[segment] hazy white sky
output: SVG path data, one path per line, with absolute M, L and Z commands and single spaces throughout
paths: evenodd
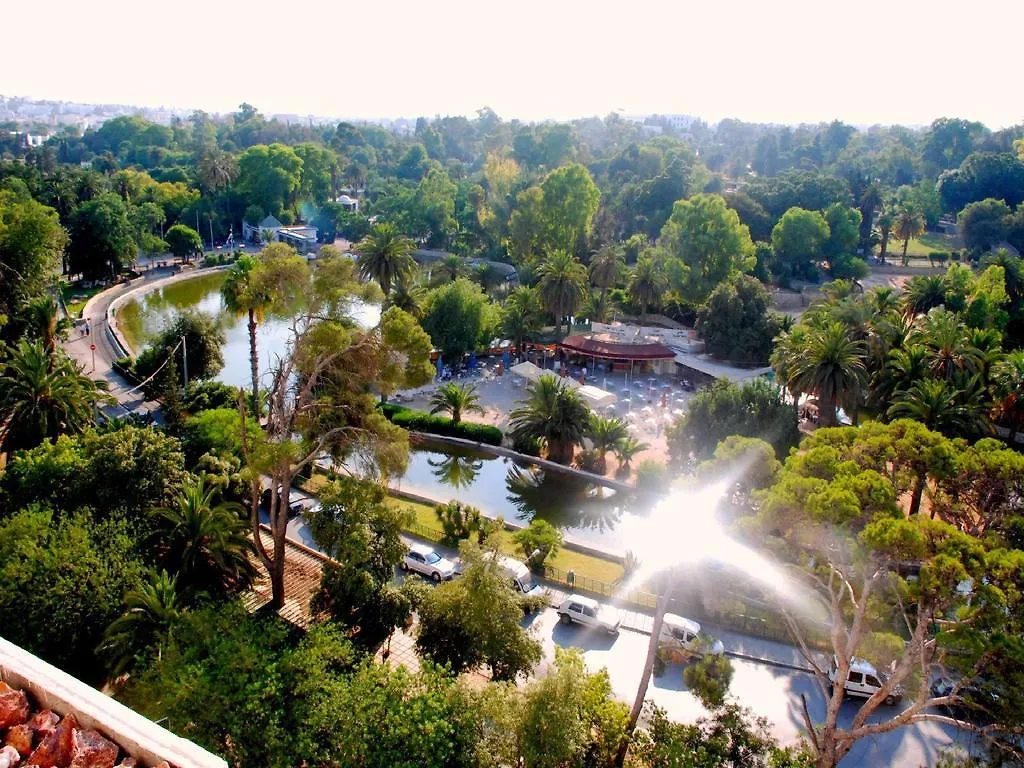
M 292 0 L 285 2 L 206 0 L 62 0 L 38 2 L 7 3 L 3 13 L 6 30 L 0 61 L 0 94 L 229 111 L 246 100 L 265 112 L 371 117 L 468 114 L 487 104 L 504 118 L 539 119 L 627 113 L 688 113 L 715 120 L 725 117 L 791 123 L 840 119 L 854 124 L 887 123 L 924 124 L 941 115 L 979 119 L 995 129 L 1024 121 L 1024 104 L 1017 84 L 1021 67 L 1019 37 L 1024 24 L 1024 0 L 709 0 L 705 1 L 604 0 Z

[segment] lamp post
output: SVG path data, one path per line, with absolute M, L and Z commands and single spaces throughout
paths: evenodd
M 181 335 L 183 363 L 183 373 L 184 387 L 187 388 L 188 384 L 188 371 L 187 358 L 186 335 Z

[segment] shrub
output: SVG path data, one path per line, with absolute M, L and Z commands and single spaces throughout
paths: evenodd
M 218 255 L 219 254 L 211 253 L 204 257 L 202 262 L 202 266 L 206 268 L 213 267 L 217 266 L 220 263 Z
M 441 543 L 454 547 L 458 546 L 459 541 L 467 539 L 475 532 L 482 538 L 483 530 L 490 527 L 481 524 L 482 517 L 480 511 L 476 508 L 456 500 L 452 500 L 446 504 L 440 504 L 435 507 L 435 513 L 442 527 L 443 535 Z
M 574 463 L 577 469 L 588 472 L 600 474 L 601 463 L 602 455 L 596 449 L 587 449 L 579 453 Z
M 120 374 L 136 382 L 138 379 L 135 369 L 134 359 L 130 356 L 126 356 L 115 359 L 112 363 L 112 368 Z
M 188 413 L 193 414 L 208 410 L 231 408 L 237 409 L 239 389 L 235 387 L 213 380 L 190 383 L 184 394 L 183 407 Z
M 466 422 L 455 423 L 450 419 L 390 404 L 383 404 L 380 408 L 383 414 L 394 424 L 408 430 L 466 439 L 471 441 L 493 445 L 500 445 L 503 438 L 502 431 L 493 426 Z
M 646 459 L 637 466 L 635 484 L 638 490 L 651 491 L 658 491 L 663 489 L 669 484 L 669 473 L 667 467 L 663 464 L 652 459 Z
M 542 448 L 542 444 L 539 438 L 532 436 L 527 436 L 522 434 L 518 434 L 513 437 L 512 449 L 517 452 L 532 457 L 540 457 Z
M 546 559 L 557 554 L 563 542 L 563 536 L 560 530 L 547 521 L 535 518 L 529 525 L 512 536 L 527 560 L 536 549 L 539 553 L 531 563 L 534 568 L 540 568 Z
M 944 264 L 950 259 L 950 253 L 943 251 L 932 251 L 928 253 L 928 260 L 933 267 L 936 263 L 940 265 Z

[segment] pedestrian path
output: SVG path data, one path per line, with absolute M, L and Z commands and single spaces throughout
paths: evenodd
M 722 641 L 728 655 L 741 659 L 809 673 L 812 669 L 798 647 L 719 628 L 709 623 L 702 623 L 702 630 L 712 637 Z M 622 607 L 621 611 L 622 627 L 629 631 L 650 635 L 653 623 L 653 611 Z M 300 516 L 289 521 L 287 534 L 289 538 L 307 547 L 316 548 L 308 527 Z M 407 544 L 418 543 L 432 547 L 440 554 L 454 562 L 458 561 L 458 550 L 403 532 L 402 537 Z M 551 604 L 557 606 L 572 592 L 560 584 L 537 577 L 538 582 L 548 591 Z M 310 494 L 293 489 L 291 496 L 293 501 L 306 498 L 317 499 Z M 600 596 L 594 596 L 601 600 L 608 601 Z M 585 594 L 583 590 L 577 590 L 580 594 Z

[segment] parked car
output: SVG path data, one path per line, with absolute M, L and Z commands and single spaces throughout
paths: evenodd
M 955 718 L 981 724 L 988 724 L 998 714 L 1002 698 L 994 681 L 981 677 L 970 681 L 961 687 L 957 693 L 959 700 L 944 706 L 949 715 Z M 942 676 L 934 679 L 929 689 L 933 697 L 944 697 L 951 694 L 957 682 L 952 677 Z
M 617 634 L 620 628 L 621 620 L 618 610 L 611 606 L 604 606 L 591 598 L 575 595 L 570 595 L 562 601 L 557 610 L 561 622 L 566 625 L 577 623 L 582 625 L 601 629 L 611 634 Z
M 498 564 L 512 582 L 512 586 L 519 592 L 527 596 L 541 596 L 545 594 L 545 590 L 534 580 L 532 573 L 525 563 L 510 557 L 497 555 Z
M 319 508 L 319 504 L 310 498 L 304 498 L 296 501 L 290 504 L 287 517 L 291 519 Z
M 666 613 L 659 634 L 659 650 L 665 662 L 676 663 L 688 661 L 695 657 L 700 657 L 706 654 L 719 655 L 724 654 L 724 644 L 719 640 L 715 640 L 703 633 L 698 622 L 670 613 Z
M 456 575 L 456 567 L 454 563 L 440 555 L 432 548 L 426 545 L 412 544 L 408 550 L 404 559 L 400 564 L 402 569 L 408 571 L 414 571 L 435 581 L 449 580 Z
M 844 695 L 864 698 L 869 698 L 877 692 L 886 682 L 887 676 L 863 659 L 852 658 L 850 664 L 849 672 L 844 685 Z M 895 686 L 883 702 L 887 705 L 893 706 L 903 698 L 904 690 L 901 686 Z M 834 655 L 828 673 L 830 685 L 835 686 L 838 674 L 838 660 Z

